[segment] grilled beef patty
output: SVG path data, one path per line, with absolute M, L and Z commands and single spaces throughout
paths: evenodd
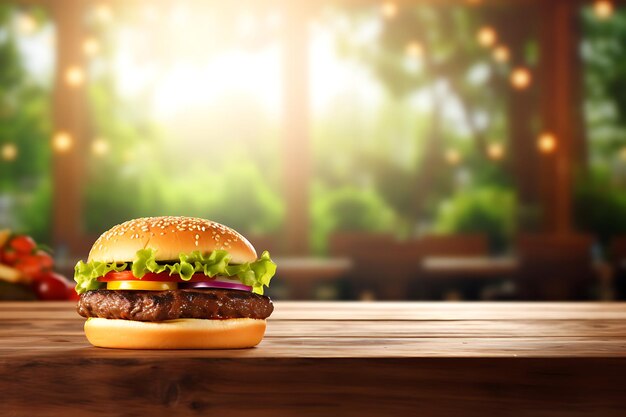
M 220 289 L 205 289 L 199 290 L 188 289 L 184 290 L 156 291 L 93 290 L 81 294 L 77 309 L 78 313 L 84 317 L 96 317 L 110 319 L 119 319 L 141 321 L 161 321 L 185 318 L 206 319 L 223 319 L 242 318 L 265 319 L 273 312 L 273 304 L 268 297 L 244 291 Z

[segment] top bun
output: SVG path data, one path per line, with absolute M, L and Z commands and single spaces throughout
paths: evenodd
M 231 262 L 235 264 L 255 261 L 257 257 L 255 249 L 246 238 L 232 229 L 216 222 L 199 218 L 187 217 L 168 217 L 150 217 L 131 220 L 115 226 L 101 235 L 94 244 L 89 254 L 88 261 L 113 262 L 131 262 L 135 259 L 137 250 L 151 248 L 155 250 L 155 260 L 160 261 L 166 261 L 179 260 L 179 253 L 190 253 L 194 251 L 199 251 L 204 254 L 217 250 L 227 250 L 231 256 Z

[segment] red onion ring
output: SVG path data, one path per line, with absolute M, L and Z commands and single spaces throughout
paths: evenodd
M 193 289 L 212 288 L 231 289 L 235 290 L 248 291 L 252 291 L 252 287 L 244 285 L 240 283 L 233 283 L 214 280 L 209 281 L 193 282 L 180 283 L 179 288 L 184 287 L 182 288 Z

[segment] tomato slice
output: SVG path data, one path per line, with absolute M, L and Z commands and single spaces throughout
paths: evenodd
M 178 284 L 174 282 L 143 281 L 136 280 L 132 281 L 121 281 L 111 281 L 107 283 L 107 290 L 143 290 L 156 291 L 175 290 L 178 288 Z
M 156 273 L 147 272 L 141 279 L 134 276 L 131 271 L 122 271 L 120 272 L 112 271 L 97 280 L 101 282 L 122 281 L 149 281 L 172 282 L 194 282 L 209 281 L 215 279 L 203 274 L 194 274 L 189 281 L 183 281 L 177 273 L 170 276 L 168 272 Z

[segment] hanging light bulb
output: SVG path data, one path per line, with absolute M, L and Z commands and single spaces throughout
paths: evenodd
M 460 154 L 457 150 L 453 149 L 449 149 L 445 152 L 444 156 L 447 163 L 451 165 L 456 165 L 460 162 L 461 158 Z
M 545 154 L 549 154 L 555 151 L 557 144 L 556 138 L 553 134 L 548 132 L 544 132 L 538 137 L 537 145 L 540 151 Z
M 504 154 L 504 147 L 499 143 L 492 143 L 488 145 L 487 150 L 487 155 L 490 159 L 495 160 L 499 160 L 503 158 Z
M 11 161 L 15 160 L 18 154 L 18 150 L 15 144 L 11 143 L 7 143 L 3 144 L 0 150 L 0 154 L 3 160 L 6 161 Z
M 65 74 L 65 82 L 71 87 L 77 87 L 81 86 L 84 82 L 85 76 L 84 72 L 81 67 L 77 66 L 71 66 L 66 69 Z
M 526 89 L 530 84 L 532 79 L 530 71 L 528 69 L 521 67 L 514 69 L 511 73 L 510 77 L 510 81 L 513 87 L 519 90 Z
M 86 55 L 91 57 L 97 55 L 100 50 L 100 45 L 97 39 L 93 37 L 89 37 L 84 40 L 82 45 L 83 51 Z
M 95 7 L 94 11 L 96 18 L 102 22 L 108 22 L 112 20 L 113 14 L 112 10 L 110 5 L 106 3 L 100 3 Z
M 102 138 L 96 138 L 92 143 L 91 149 L 93 154 L 98 157 L 101 157 L 109 153 L 109 145 L 108 141 Z
M 385 1 L 381 6 L 381 12 L 384 17 L 388 19 L 392 19 L 393 18 L 397 15 L 398 11 L 398 7 L 396 3 L 392 1 Z
M 505 46 L 503 45 L 498 45 L 493 51 L 493 57 L 495 61 L 503 63 L 508 61 L 510 57 L 510 53 L 509 49 Z
M 603 20 L 609 19 L 613 14 L 614 10 L 614 6 L 612 2 L 608 0 L 596 0 L 593 5 L 593 9 L 595 14 L 598 19 Z
M 477 40 L 480 45 L 484 47 L 490 47 L 496 44 L 497 38 L 497 34 L 494 28 L 489 26 L 485 26 L 480 28 L 477 34 Z
M 59 153 L 65 153 L 70 150 L 73 144 L 73 140 L 70 134 L 66 132 L 62 131 L 55 134 L 53 138 L 52 143 L 53 149 Z
M 18 18 L 17 22 L 17 26 L 20 33 L 24 35 L 28 35 L 34 33 L 37 28 L 37 23 L 31 14 L 27 13 L 21 13 Z
M 405 52 L 407 56 L 414 58 L 418 58 L 422 57 L 424 52 L 424 48 L 422 44 L 420 42 L 416 41 L 412 41 L 407 44 L 407 45 L 405 49 Z

